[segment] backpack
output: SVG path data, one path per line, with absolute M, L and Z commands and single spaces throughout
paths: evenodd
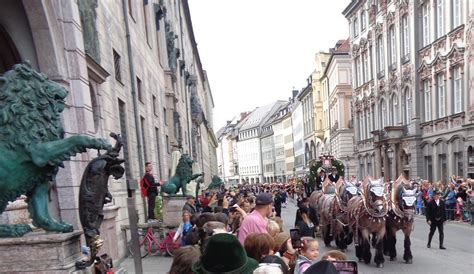
M 149 184 L 148 179 L 147 181 L 144 175 L 140 181 L 140 186 L 141 194 L 142 198 L 144 198 L 148 196 L 148 189 L 150 185 Z

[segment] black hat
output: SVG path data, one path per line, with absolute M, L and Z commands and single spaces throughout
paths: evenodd
M 304 273 L 313 274 L 317 274 L 315 273 L 322 274 L 320 273 L 329 274 L 334 274 L 339 273 L 334 265 L 330 262 L 326 260 L 322 260 L 312 265 L 309 268 L 308 267 Z
M 439 190 L 437 189 L 436 189 L 433 191 L 433 195 L 437 194 L 441 194 Z
M 260 193 L 256 198 L 256 205 L 265 205 L 272 204 L 273 200 L 270 194 L 264 193 Z

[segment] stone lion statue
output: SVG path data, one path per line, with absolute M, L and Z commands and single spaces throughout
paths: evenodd
M 28 63 L 15 65 L 12 70 L 0 76 L 0 214 L 4 211 L 9 201 L 13 201 L 23 193 L 27 196 L 28 209 L 34 225 L 47 231 L 66 232 L 71 232 L 73 229 L 72 225 L 53 219 L 48 212 L 48 190 L 49 182 L 53 180 L 57 173 L 59 167 L 63 167 L 63 162 L 78 153 L 85 152 L 87 148 L 102 149 L 112 149 L 107 141 L 79 135 L 64 138 L 64 131 L 61 125 L 60 114 L 64 109 L 67 91 L 44 75 L 33 70 Z M 0 229 L 0 237 L 20 237 L 32 229 L 26 224 L 1 224 Z
M 170 178 L 162 187 L 162 192 L 169 194 L 176 194 L 181 188 L 184 196 L 187 196 L 186 186 L 189 182 L 203 175 L 203 173 L 196 174 L 192 174 L 192 167 L 193 161 L 188 154 L 183 154 L 180 158 L 177 166 L 175 175 Z

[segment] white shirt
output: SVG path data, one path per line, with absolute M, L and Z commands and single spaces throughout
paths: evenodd
M 435 200 L 435 202 L 437 205 L 438 207 L 439 205 L 439 199 L 437 200 Z

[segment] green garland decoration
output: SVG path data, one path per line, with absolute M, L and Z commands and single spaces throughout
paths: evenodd
M 318 169 L 322 167 L 322 161 L 316 161 L 310 168 L 309 174 L 308 177 L 308 182 L 309 186 L 314 187 L 316 183 L 316 179 L 319 174 L 318 173 Z M 345 167 L 341 160 L 334 159 L 330 162 L 332 166 L 336 167 L 337 171 L 337 174 L 341 176 L 342 177 L 344 177 L 345 173 Z M 330 173 L 330 170 L 325 170 L 327 175 L 328 174 Z

